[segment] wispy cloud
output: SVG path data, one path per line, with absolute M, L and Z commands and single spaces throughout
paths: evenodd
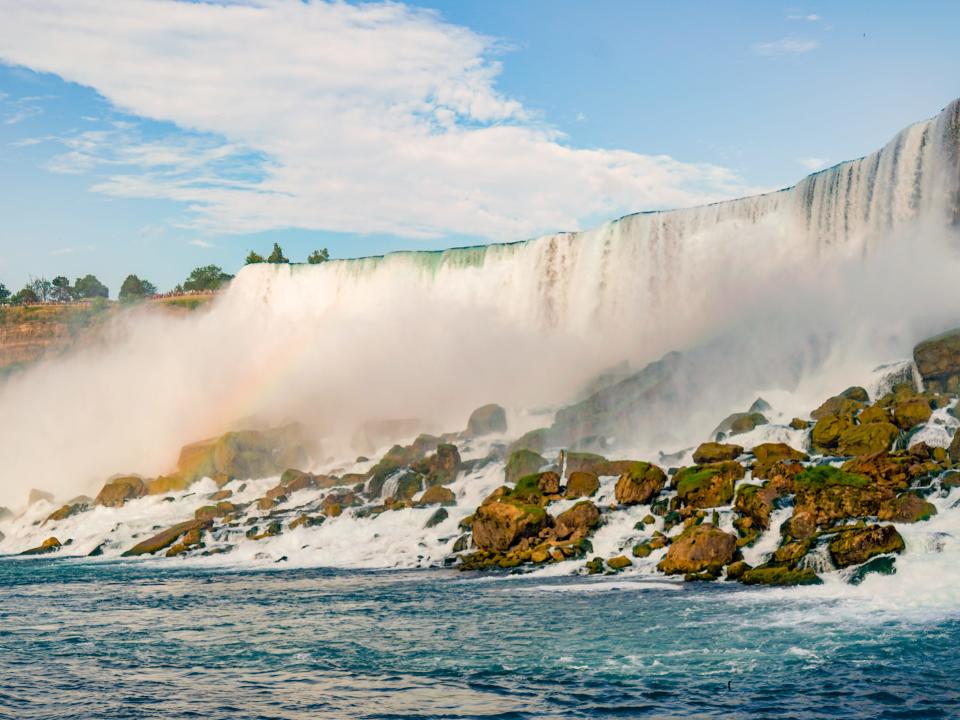
M 0 94 L 0 123 L 7 125 L 15 125 L 43 113 L 44 109 L 41 103 L 46 100 L 51 99 L 47 96 L 32 96 L 13 98 L 7 94 Z
M 58 173 L 95 173 L 94 190 L 116 196 L 174 199 L 188 207 L 192 225 L 204 231 L 241 232 L 290 227 L 435 238 L 452 233 L 513 240 L 554 228 L 575 229 L 583 218 L 707 202 L 755 191 L 726 168 L 621 150 L 574 148 L 534 110 L 497 89 L 505 49 L 495 40 L 442 20 L 437 14 L 393 2 L 356 4 L 292 0 L 198 3 L 173 0 L 50 0 L 40 3 L 0 0 L 0 59 L 91 87 L 126 113 L 191 129 L 158 136 L 135 127 L 117 125 L 75 134 L 49 166 Z
M 801 54 L 813 51 L 819 47 L 818 41 L 811 39 L 802 39 L 787 37 L 775 41 L 769 42 L 757 43 L 752 46 L 754 51 L 758 54 L 766 56 L 793 54 Z
M 804 158 L 797 159 L 799 163 L 810 171 L 816 171 L 825 167 L 829 164 L 829 160 L 815 157 L 810 157 Z
M 786 16 L 786 20 L 794 21 L 798 21 L 817 22 L 822 20 L 821 16 L 814 14 L 790 14 Z
M 214 244 L 208 241 L 198 238 L 196 238 L 189 241 L 190 245 L 205 249 L 215 248 Z

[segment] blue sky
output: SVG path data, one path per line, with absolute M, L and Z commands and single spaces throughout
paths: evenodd
M 766 2 L 674 3 L 539 1 L 432 2 L 358 5 L 280 0 L 211 4 L 158 0 L 45 0 L 41 3 L 0 1 L 0 281 L 18 289 L 29 276 L 96 273 L 115 290 L 130 271 L 170 288 L 197 265 L 215 263 L 235 272 L 249 249 L 267 250 L 277 240 L 295 261 L 326 245 L 336 257 L 514 239 L 556 230 L 583 228 L 631 211 L 690 205 L 792 184 L 811 170 L 871 152 L 909 123 L 931 116 L 960 93 L 958 86 L 960 7 L 954 3 L 847 3 L 822 6 Z

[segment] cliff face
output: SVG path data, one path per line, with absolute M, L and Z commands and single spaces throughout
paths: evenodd
M 0 306 L 0 377 L 15 371 L 45 356 L 58 354 L 67 351 L 82 339 L 94 337 L 97 331 L 105 327 L 111 318 L 127 308 L 117 302 L 98 301 L 26 306 Z M 187 313 L 205 305 L 214 296 L 210 294 L 156 299 L 147 301 L 148 307 L 166 312 Z
M 102 325 L 112 313 L 112 303 L 75 303 L 58 305 L 14 306 L 0 308 L 0 373 L 8 373 L 37 360 L 46 354 L 62 352 L 73 345 L 79 337 L 94 327 Z

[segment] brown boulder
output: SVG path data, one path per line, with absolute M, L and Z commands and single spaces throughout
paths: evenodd
M 890 423 L 892 420 L 892 415 L 887 409 L 878 405 L 874 405 L 864 409 L 858 416 L 859 423 L 862 425 L 873 423 Z
M 498 499 L 481 505 L 473 515 L 472 526 L 474 545 L 481 550 L 502 552 L 508 549 L 520 539 L 537 535 L 548 523 L 548 515 L 540 506 L 527 505 L 508 499 Z
M 744 476 L 745 472 L 742 466 L 733 460 L 706 465 L 683 468 L 673 478 L 679 500 L 683 506 L 694 508 L 711 508 L 729 504 L 733 498 L 735 482 Z
M 710 523 L 691 526 L 672 542 L 665 556 L 658 565 L 658 569 L 667 574 L 681 574 L 706 572 L 717 572 L 733 560 L 736 549 L 736 537 L 719 529 Z
M 912 493 L 905 493 L 883 504 L 878 513 L 878 519 L 885 521 L 911 523 L 925 521 L 937 514 L 937 509 L 933 504 Z
M 618 503 L 625 505 L 645 504 L 650 502 L 660 491 L 666 483 L 666 475 L 659 467 L 650 463 L 636 461 L 620 477 L 615 486 L 615 496 Z
M 173 526 L 139 543 L 122 554 L 125 557 L 152 554 L 168 548 L 183 536 L 193 530 L 200 530 L 206 526 L 204 522 L 194 519 Z
M 97 505 L 109 507 L 120 507 L 128 501 L 144 496 L 146 492 L 146 485 L 141 477 L 133 475 L 110 478 L 95 499 Z
M 20 553 L 20 555 L 27 556 L 48 554 L 59 550 L 62 545 L 56 537 L 47 538 L 39 547 L 29 549 Z
M 594 473 L 586 471 L 576 471 L 570 473 L 565 491 L 565 497 L 572 499 L 584 497 L 591 497 L 597 492 L 600 486 L 599 479 Z
M 189 484 L 184 476 L 178 473 L 173 474 L 162 476 L 146 481 L 146 494 L 151 495 L 158 495 L 186 490 Z
M 419 500 L 419 504 L 424 505 L 436 504 L 447 505 L 455 505 L 456 501 L 456 496 L 454 492 L 445 486 L 430 486 L 424 491 Z
M 849 427 L 841 433 L 837 445 L 837 454 L 851 456 L 862 456 L 887 451 L 891 448 L 899 435 L 899 430 L 894 424 L 882 422 L 877 422 L 864 425 Z
M 839 568 L 855 565 L 865 562 L 876 555 L 901 552 L 905 547 L 903 539 L 893 525 L 873 525 L 865 528 L 846 530 L 829 543 L 829 551 L 835 565 Z
M 556 518 L 555 536 L 558 540 L 573 539 L 579 539 L 587 536 L 599 523 L 600 515 L 596 506 L 591 501 L 580 501 Z
M 751 470 L 755 479 L 769 477 L 769 472 L 776 464 L 784 461 L 801 462 L 809 459 L 808 454 L 795 449 L 784 443 L 764 443 L 754 447 L 752 451 L 756 459 Z
M 928 400 L 922 397 L 916 397 L 896 404 L 893 409 L 893 421 L 899 429 L 906 431 L 911 429 L 916 426 L 927 422 L 933 414 Z
M 61 521 L 88 509 L 88 505 L 84 503 L 76 503 L 74 504 L 66 504 L 61 507 L 49 515 L 43 523 Z
M 956 392 L 960 385 L 960 329 L 950 331 L 922 342 L 913 349 L 914 360 L 928 390 L 932 392 Z
M 715 442 L 704 442 L 693 452 L 693 460 L 697 465 L 734 460 L 742 454 L 744 450 L 742 446 Z
M 843 433 L 854 426 L 853 414 L 829 415 L 818 418 L 811 432 L 811 440 L 815 448 L 826 450 L 836 448 Z

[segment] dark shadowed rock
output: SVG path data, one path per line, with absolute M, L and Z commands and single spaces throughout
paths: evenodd
M 21 552 L 20 555 L 27 556 L 40 555 L 52 553 L 58 551 L 62 546 L 59 540 L 55 537 L 50 537 L 43 542 L 40 546 Z
M 122 554 L 124 557 L 137 556 L 156 553 L 171 546 L 184 535 L 193 530 L 199 530 L 205 527 L 205 523 L 198 520 L 190 520 L 171 527 L 139 543 Z
M 921 342 L 914 348 L 913 355 L 918 370 L 928 390 L 935 392 L 956 392 L 960 387 L 960 329 L 955 329 Z
M 528 450 L 517 450 L 511 454 L 507 462 L 505 470 L 505 479 L 507 483 L 515 483 L 521 478 L 538 472 L 547 462 L 545 458 L 535 452 Z
M 839 534 L 829 545 L 829 551 L 834 564 L 839 568 L 860 564 L 877 555 L 902 552 L 905 547 L 903 539 L 893 525 L 874 525 L 859 529 L 847 530 Z
M 498 404 L 488 404 L 474 410 L 468 420 L 466 434 L 470 437 L 477 437 L 494 434 L 501 434 L 507 431 L 507 419 L 505 409 Z

